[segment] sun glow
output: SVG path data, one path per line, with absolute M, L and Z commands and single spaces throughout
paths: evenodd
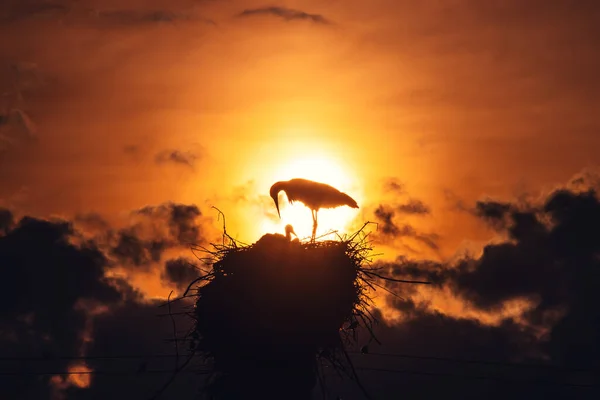
M 294 160 L 278 168 L 270 184 L 280 180 L 288 180 L 294 178 L 303 178 L 328 184 L 351 196 L 361 205 L 362 197 L 356 180 L 347 165 L 328 157 L 308 157 Z M 264 220 L 261 227 L 261 232 L 283 232 L 285 224 L 291 224 L 300 238 L 310 237 L 312 230 L 312 219 L 310 209 L 298 202 L 291 204 L 287 201 L 287 198 L 283 192 L 279 196 L 280 202 L 281 219 L 278 218 L 272 200 L 270 206 L 272 210 L 271 217 Z M 346 233 L 358 215 L 360 210 L 350 208 L 346 206 L 333 209 L 323 209 L 318 212 L 318 225 L 317 236 L 332 230 L 336 230 L 341 234 Z

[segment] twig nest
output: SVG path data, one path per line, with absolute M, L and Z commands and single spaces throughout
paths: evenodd
M 360 288 L 357 279 L 361 261 L 350 256 L 347 241 L 329 241 L 306 244 L 291 242 L 281 235 L 266 235 L 253 245 L 241 248 L 231 248 L 213 265 L 214 279 L 199 289 L 196 307 L 197 331 L 203 339 L 199 349 L 214 355 L 217 363 L 219 359 L 262 355 L 265 360 L 278 359 L 295 353 L 314 356 L 318 348 L 335 346 L 339 341 L 339 330 L 344 322 L 351 318 L 355 305 L 359 302 Z

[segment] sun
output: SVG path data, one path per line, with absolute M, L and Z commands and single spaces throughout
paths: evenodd
M 296 158 L 278 167 L 269 181 L 269 186 L 276 181 L 287 180 L 294 178 L 303 178 L 328 184 L 348 194 L 356 200 L 360 206 L 362 198 L 356 176 L 348 165 L 330 156 L 311 156 L 303 158 Z M 272 212 L 269 217 L 264 220 L 261 227 L 261 232 L 282 232 L 286 224 L 291 224 L 300 238 L 310 237 L 312 230 L 312 219 L 310 209 L 298 202 L 291 205 L 283 193 L 280 193 L 280 202 L 281 219 L 273 218 L 274 206 L 271 201 Z M 346 233 L 359 214 L 360 210 L 347 207 L 339 207 L 334 209 L 321 209 L 318 214 L 318 225 L 317 235 L 321 235 L 335 229 L 341 234 Z

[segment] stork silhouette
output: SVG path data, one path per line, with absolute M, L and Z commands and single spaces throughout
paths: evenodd
M 313 220 L 313 228 L 311 240 L 314 242 L 318 223 L 317 218 L 318 211 L 322 208 L 334 208 L 345 205 L 354 208 L 359 208 L 355 200 L 348 195 L 327 184 L 303 179 L 297 178 L 286 181 L 279 181 L 272 185 L 270 189 L 270 195 L 273 199 L 280 217 L 279 203 L 278 196 L 281 191 L 285 192 L 291 205 L 294 201 L 299 201 L 311 209 Z
M 271 247 L 285 243 L 299 243 L 299 240 L 294 230 L 292 225 L 289 224 L 285 226 L 285 237 L 279 233 L 269 233 L 262 236 L 256 243 L 262 245 L 266 244 Z M 293 241 L 292 239 L 291 234 L 297 237 Z

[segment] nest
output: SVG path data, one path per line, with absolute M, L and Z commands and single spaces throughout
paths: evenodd
M 247 398 L 254 393 L 263 398 L 308 399 L 317 381 L 319 361 L 325 361 L 337 371 L 355 381 L 362 388 L 345 348 L 356 343 L 358 327 L 366 328 L 372 340 L 378 341 L 373 333 L 373 325 L 378 322 L 370 312 L 371 304 L 369 289 L 384 288 L 375 281 L 384 278 L 371 265 L 371 249 L 365 229 L 367 222 L 359 231 L 348 237 L 336 236 L 335 240 L 322 240 L 306 243 L 290 240 L 282 235 L 267 234 L 254 244 L 246 245 L 233 239 L 224 231 L 222 244 L 212 244 L 212 249 L 195 248 L 202 256 L 196 255 L 213 269 L 191 283 L 183 297 L 193 296 L 196 300 L 192 315 L 195 320 L 195 328 L 186 336 L 192 353 L 202 355 L 210 364 L 215 373 L 207 387 L 210 398 Z

